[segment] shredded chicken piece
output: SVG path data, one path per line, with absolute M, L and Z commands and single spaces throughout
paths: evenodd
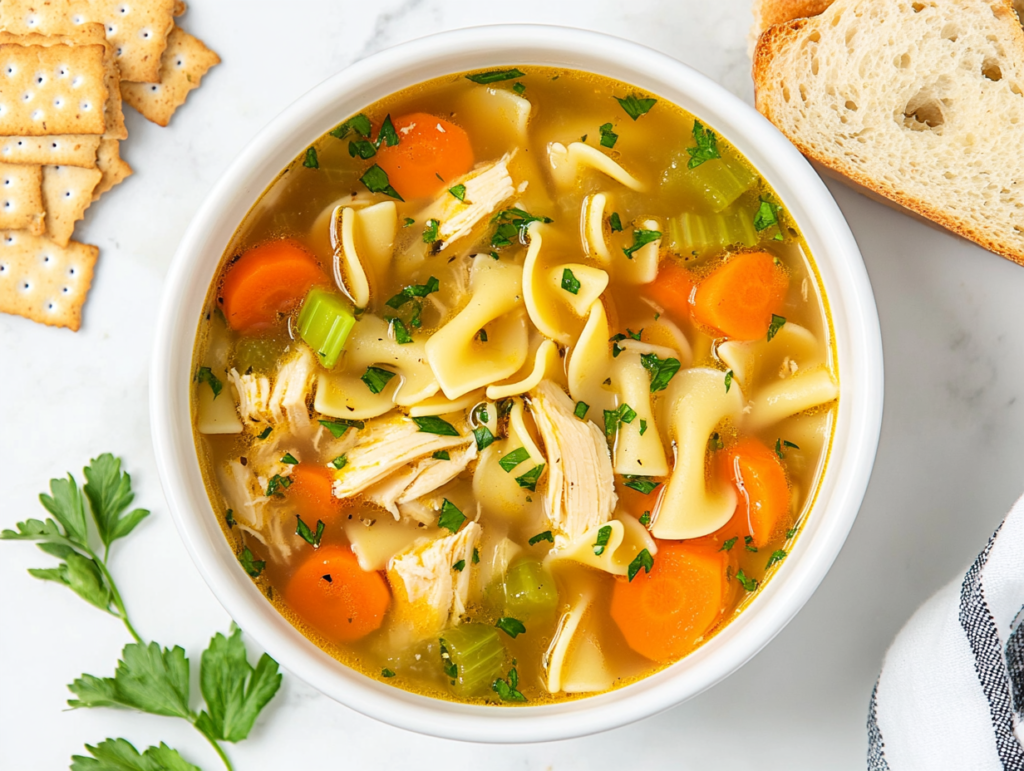
M 251 373 L 240 375 L 233 367 L 228 374 L 229 381 L 234 388 L 238 398 L 238 410 L 240 418 L 244 421 L 261 422 L 268 420 L 269 412 L 267 405 L 270 397 L 271 389 L 270 382 L 267 377 Z
M 414 422 L 404 417 L 386 417 L 366 424 L 358 433 L 358 442 L 347 454 L 348 463 L 338 474 L 333 489 L 336 498 L 346 498 L 362 492 L 419 459 L 438 451 L 460 448 L 473 442 L 473 435 L 451 437 L 422 432 Z
M 409 466 L 395 473 L 364 491 L 364 496 L 392 513 L 396 519 L 400 519 L 399 505 L 410 503 L 438 489 L 459 475 L 477 455 L 476 443 L 471 442 L 451 454 L 450 460 L 436 459 L 428 456 Z
M 489 166 L 475 170 L 457 182 L 465 186 L 464 201 L 458 201 L 449 192 L 445 191 L 442 198 L 445 215 L 442 215 L 438 233 L 443 242 L 441 248 L 446 248 L 455 241 L 469 234 L 480 221 L 494 213 L 501 205 L 515 195 L 516 191 L 508 170 L 508 164 L 512 156 L 511 152 Z
M 593 422 L 580 420 L 574 416 L 574 405 L 567 395 L 551 381 L 545 379 L 531 393 L 530 407 L 543 441 L 548 462 L 546 472 L 545 511 L 554 531 L 556 548 L 567 546 L 589 530 L 610 520 L 617 500 L 611 458 L 604 435 Z
M 293 431 L 309 428 L 311 424 L 307 403 L 309 388 L 315 369 L 315 359 L 307 347 L 301 346 L 292 356 L 280 364 L 272 385 L 268 377 L 251 373 L 240 375 L 234 367 L 227 375 L 238 396 L 238 410 L 242 420 L 252 422 L 263 422 L 278 425 L 289 423 Z
M 274 474 L 289 475 L 291 467 L 277 463 L 265 469 L 265 475 L 259 475 L 253 470 L 256 466 L 251 459 L 245 465 L 238 458 L 223 465 L 218 471 L 218 478 L 234 520 L 240 529 L 256 538 L 266 547 L 275 551 L 278 558 L 285 560 L 290 559 L 293 549 L 290 537 L 292 533 L 286 525 L 287 516 L 268 507 L 270 500 L 265 494 L 267 482 Z
M 398 621 L 410 627 L 410 631 L 419 639 L 436 635 L 446 627 L 459 624 L 465 612 L 474 568 L 472 556 L 479 543 L 482 529 L 477 522 L 469 522 L 457 533 L 431 541 L 421 539 L 391 559 L 388 570 L 388 577 L 395 592 L 395 614 Z M 460 571 L 452 567 L 460 562 L 464 563 Z

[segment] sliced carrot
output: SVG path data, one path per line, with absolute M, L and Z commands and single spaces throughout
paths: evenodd
M 774 313 L 780 310 L 788 288 L 788 277 L 784 269 L 768 253 L 746 253 L 736 255 L 700 283 L 694 295 L 693 314 L 697 321 L 720 332 L 728 337 L 740 340 L 755 340 L 766 336 Z
M 415 113 L 399 117 L 393 122 L 400 141 L 394 146 L 382 145 L 375 158 L 376 162 L 388 175 L 390 184 L 405 198 L 416 198 L 434 195 L 446 187 L 452 187 L 455 179 L 471 170 L 474 162 L 474 155 L 468 134 L 460 127 L 444 119 L 425 113 Z
M 705 547 L 684 542 L 659 542 L 650 574 L 641 570 L 631 582 L 621 577 L 615 581 L 611 603 L 610 613 L 631 648 L 638 653 L 655 661 L 665 661 L 679 656 L 692 649 L 698 639 L 707 632 L 720 616 L 727 598 L 726 555 Z
M 362 571 L 354 554 L 346 546 L 324 546 L 309 556 L 294 573 L 284 591 L 284 600 L 302 620 L 333 641 L 340 642 L 351 642 L 362 638 L 380 627 L 391 602 L 390 590 L 385 579 L 378 571 Z
M 778 457 L 770 448 L 755 438 L 748 437 L 718 453 L 721 473 L 735 485 L 741 496 L 732 520 L 720 531 L 727 539 L 736 535 L 753 537 L 753 546 L 761 548 L 773 540 L 788 521 L 790 510 L 790 491 L 785 471 Z
M 641 292 L 661 306 L 669 317 L 677 321 L 689 319 L 691 311 L 691 297 L 696 283 L 692 273 L 673 259 L 669 258 L 662 261 L 659 266 L 656 280 L 642 288 Z
M 284 239 L 266 243 L 247 251 L 229 267 L 224 277 L 219 295 L 227 322 L 234 329 L 245 334 L 258 333 L 272 326 L 278 319 L 278 314 L 290 312 L 303 300 L 312 286 L 328 284 L 329 280 L 320 265 L 310 253 L 294 241 Z
M 339 516 L 341 509 L 340 501 L 333 496 L 332 490 L 334 475 L 330 468 L 308 463 L 299 463 L 293 468 L 290 478 L 292 483 L 287 490 L 287 497 L 307 524 L 312 524 L 319 520 L 324 521 L 326 525 L 332 524 Z

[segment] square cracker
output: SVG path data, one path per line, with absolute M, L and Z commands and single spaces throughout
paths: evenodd
M 40 166 L 5 164 L 0 166 L 0 229 L 24 229 L 40 235 L 44 230 L 44 208 L 42 194 L 42 170 Z
M 78 45 L 24 45 L 3 42 L 0 46 L 0 135 L 39 136 L 50 134 L 103 134 L 106 128 L 104 112 L 108 96 L 105 63 L 106 47 L 100 44 Z
M 103 24 L 107 37 L 113 47 L 124 80 L 154 83 L 158 78 L 161 57 L 172 27 L 176 0 L 1 0 L 0 5 L 0 27 L 16 33 L 44 31 L 50 34 L 65 32 L 77 25 L 92 22 Z
M 161 126 L 167 126 L 176 109 L 183 104 L 191 90 L 198 87 L 201 79 L 210 69 L 221 61 L 218 55 L 209 49 L 198 39 L 176 26 L 168 38 L 168 44 L 163 56 L 159 83 L 131 83 L 122 81 L 121 90 L 124 101 L 139 111 L 144 117 Z
M 32 235 L 23 231 L 0 232 L 0 312 L 18 315 L 44 324 L 78 330 L 81 322 L 81 310 L 90 287 L 99 251 L 97 247 L 74 242 L 62 247 L 43 237 Z
M 103 139 L 100 145 L 97 158 L 97 165 L 102 174 L 102 178 L 94 190 L 92 200 L 96 201 L 100 196 L 122 182 L 126 178 L 134 172 L 129 164 L 119 156 L 119 140 L 109 139 Z
M 90 168 L 98 166 L 97 155 L 102 139 L 101 135 L 70 134 L 39 137 L 0 137 L 0 163 L 11 164 L 54 165 L 70 165 Z
M 81 219 L 93 199 L 93 193 L 104 174 L 97 168 L 85 168 L 70 166 L 44 166 L 42 176 L 42 195 L 46 215 L 45 220 L 47 237 L 60 246 L 67 246 L 73 234 L 76 222 Z

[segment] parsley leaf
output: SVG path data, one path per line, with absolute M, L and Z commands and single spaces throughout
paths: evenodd
M 478 548 L 474 547 L 472 558 L 472 564 L 479 564 L 480 560 L 479 552 Z
M 125 515 L 126 510 L 134 499 L 130 475 L 121 471 L 121 460 L 106 452 L 95 459 L 83 470 L 86 480 L 83 489 L 103 544 L 107 548 L 116 540 L 127 536 L 150 512 L 144 509 L 135 509 Z
M 605 551 L 613 529 L 609 525 L 604 525 L 598 531 L 595 542 L 593 545 L 593 551 L 596 556 L 601 556 Z
M 473 430 L 473 431 L 478 451 L 481 451 L 492 444 L 495 440 L 495 437 L 491 431 L 487 426 L 481 426 Z
M 276 473 L 270 478 L 265 494 L 267 498 L 276 495 L 284 497 L 280 490 L 289 488 L 292 483 L 291 479 Z
M 770 342 L 778 333 L 786 323 L 786 319 L 783 317 L 772 313 L 772 317 L 767 336 L 767 341 Z
M 538 464 L 530 470 L 517 478 L 515 480 L 520 487 L 530 490 L 532 492 L 536 492 L 536 486 L 545 467 L 545 464 Z
M 621 232 L 623 229 L 623 227 L 620 216 L 617 212 L 613 212 L 609 218 L 609 224 L 611 232 Z
M 209 384 L 213 392 L 215 400 L 219 396 L 223 388 L 222 382 L 215 376 L 211 367 L 200 367 L 196 375 L 195 380 L 200 383 L 205 383 Z
M 758 582 L 754 579 L 750 578 L 745 575 L 744 571 L 741 569 L 737 572 L 736 577 L 746 592 L 754 592 L 758 587 Z
M 786 538 L 789 539 L 793 538 L 796 534 L 798 529 L 795 527 L 789 528 L 786 532 Z
M 628 579 L 630 583 L 643 568 L 648 575 L 654 564 L 654 560 L 648 549 L 644 548 L 633 560 L 628 567 Z
M 639 433 L 642 437 L 646 432 L 648 428 L 648 424 L 646 420 L 642 419 L 640 421 L 640 426 Z
M 600 144 L 604 147 L 613 148 L 617 142 L 618 136 L 613 130 L 613 123 L 607 123 L 600 126 Z
M 390 381 L 395 377 L 395 373 L 382 368 L 370 366 L 360 378 L 366 385 L 372 394 L 380 394 L 387 386 Z
M 462 572 L 464 570 L 466 562 L 463 558 L 452 565 L 452 569 L 458 572 Z
M 783 207 L 761 197 L 758 209 L 754 218 L 754 226 L 756 231 L 760 232 L 769 228 L 780 224 L 778 216 Z
M 630 118 L 635 121 L 641 116 L 650 111 L 657 101 L 656 99 L 650 98 L 641 99 L 634 95 L 630 95 L 625 98 L 614 97 Z
M 582 287 L 580 282 L 569 268 L 564 268 L 561 280 L 561 288 L 566 291 L 574 295 L 578 295 L 579 289 Z
M 399 138 L 392 121 L 390 114 L 385 117 L 378 134 L 378 137 L 375 143 L 377 148 L 384 144 L 389 147 L 396 146 L 399 142 Z
M 427 296 L 432 293 L 439 291 L 439 280 L 432 275 L 425 284 L 419 285 L 411 285 L 404 288 L 397 294 L 390 298 L 386 303 L 387 306 L 396 310 L 415 298 L 422 298 Z
M 695 148 L 687 148 L 687 152 L 691 157 L 687 168 L 693 169 L 710 160 L 721 158 L 718 150 L 716 134 L 711 130 L 704 127 L 699 121 L 695 121 L 692 133 L 697 145 Z
M 502 617 L 496 622 L 495 626 L 513 638 L 526 632 L 526 627 L 520 620 L 510 617 Z
M 340 470 L 346 467 L 348 462 L 347 458 L 347 454 L 342 454 L 330 461 L 330 465 L 334 467 L 336 470 Z
M 282 681 L 277 662 L 264 652 L 254 669 L 249 663 L 245 646 L 241 638 L 242 630 L 236 627 L 229 637 L 217 633 L 201 656 L 200 669 L 200 687 L 207 709 L 201 712 L 195 726 L 206 735 L 218 740 L 237 742 L 247 738 L 260 712 L 278 691 Z
M 641 354 L 641 362 L 644 368 L 648 370 L 651 377 L 650 389 L 652 393 L 664 390 L 680 369 L 682 364 L 678 359 L 672 358 L 661 359 L 654 353 Z
M 576 403 L 575 407 L 574 412 L 575 417 L 581 420 L 584 420 L 589 409 L 589 405 L 586 403 L 581 401 Z
M 344 139 L 353 131 L 364 137 L 369 137 L 371 130 L 371 123 L 368 117 L 364 114 L 360 114 L 344 122 L 328 133 L 338 139 Z
M 731 551 L 731 550 L 738 540 L 738 536 L 729 539 L 724 542 L 719 550 L 720 551 Z
M 623 477 L 626 481 L 625 486 L 647 495 L 654 491 L 661 483 L 653 481 L 650 477 L 635 475 L 624 475 Z
M 465 184 L 458 184 L 449 189 L 449 193 L 454 197 L 461 202 L 465 202 L 466 188 Z
M 635 229 L 633 232 L 633 242 L 631 246 L 623 249 L 623 253 L 631 260 L 634 253 L 643 247 L 662 238 L 662 232 L 643 229 Z
M 425 433 L 430 433 L 442 436 L 449 436 L 458 437 L 460 435 L 453 425 L 439 417 L 435 416 L 426 416 L 422 417 L 413 417 L 412 419 L 418 427 L 420 432 Z
M 254 578 L 259 577 L 265 567 L 266 562 L 262 560 L 255 560 L 254 556 L 249 548 L 245 547 L 238 557 L 239 561 L 247 574 Z
M 644 511 L 639 520 L 640 524 L 646 527 L 650 525 L 651 519 L 651 511 Z
M 426 222 L 422 237 L 423 243 L 432 244 L 439 240 L 439 228 L 440 222 L 436 219 L 430 219 Z
M 350 157 L 359 157 L 364 160 L 368 159 L 376 155 L 377 148 L 373 142 L 365 139 L 358 139 L 349 141 L 348 150 Z
M 610 437 L 615 434 L 620 423 L 630 424 L 637 416 L 636 412 L 627 404 L 623 404 L 613 411 L 604 410 L 604 418 L 606 435 Z
M 518 465 L 526 460 L 530 457 L 529 451 L 524 447 L 520 447 L 505 454 L 499 461 L 499 465 L 506 473 L 510 473 Z
M 403 224 L 403 228 L 411 227 L 417 221 L 410 217 L 405 217 Z
M 261 440 L 264 440 L 269 437 L 272 432 L 272 427 L 269 426 L 256 437 Z
M 307 148 L 303 163 L 304 168 L 319 169 L 318 155 L 315 147 L 311 146 Z
M 527 702 L 526 697 L 517 689 L 518 681 L 518 676 L 515 666 L 509 670 L 507 679 L 496 679 L 492 684 L 492 688 L 498 695 L 502 701 L 513 702 Z
M 383 668 L 381 672 L 381 676 L 385 678 L 391 678 L 396 676 L 395 672 L 387 668 Z
M 280 460 L 280 462 L 289 465 L 296 465 L 300 462 L 290 453 L 286 453 Z
M 485 85 L 508 80 L 524 77 L 525 73 L 518 69 L 515 68 L 506 70 L 496 70 L 468 75 L 464 77 L 475 83 Z
M 491 247 L 498 248 L 512 245 L 514 239 L 518 239 L 520 243 L 525 244 L 527 236 L 527 227 L 534 222 L 551 223 L 551 219 L 547 217 L 537 217 L 524 210 L 516 208 L 512 208 L 498 212 L 491 218 L 490 224 L 499 224 L 491 240 Z
M 333 421 L 320 419 L 318 423 L 329 430 L 334 438 L 341 438 L 349 428 L 362 429 L 365 424 L 363 421 L 343 419 L 338 419 Z
M 513 85 L 513 91 L 520 96 L 526 91 L 526 87 L 522 82 L 518 82 Z
M 725 389 L 726 393 L 729 393 L 734 378 L 734 374 L 732 369 L 730 369 L 725 372 L 724 381 Z
M 189 662 L 182 647 L 163 648 L 155 642 L 147 644 L 130 643 L 124 647 L 113 678 L 101 678 L 84 674 L 67 687 L 77 698 L 67 700 L 71 708 L 122 706 L 153 714 L 183 718 L 191 722 L 192 714 L 189 705 Z
M 403 202 L 405 201 L 390 184 L 387 173 L 378 165 L 374 163 L 359 179 L 369 191 L 373 193 L 382 193 Z
M 752 545 L 753 543 L 753 536 L 745 536 L 744 541 L 746 550 L 752 553 L 758 553 L 758 548 Z
M 433 453 L 431 457 L 434 459 L 441 460 L 449 461 L 451 459 L 448 451 L 444 450 L 440 450 Z
M 530 546 L 546 541 L 553 543 L 554 541 L 552 530 L 546 530 L 530 538 L 528 542 Z
M 297 523 L 295 534 L 299 536 L 315 549 L 319 548 L 325 528 L 325 523 L 321 520 L 317 521 L 315 533 L 309 526 L 304 523 L 300 516 L 296 515 Z
M 177 751 L 162 743 L 158 746 L 151 746 L 140 754 L 132 744 L 123 738 L 107 739 L 95 746 L 84 745 L 92 757 L 72 755 L 71 771 L 202 771 L 199 767 L 185 761 Z
M 457 533 L 467 518 L 459 509 L 446 498 L 443 501 L 441 512 L 438 522 L 438 527 L 446 529 L 453 533 Z
M 783 560 L 787 555 L 787 551 L 780 549 L 773 552 L 768 561 L 765 569 L 767 570 Z
M 402 345 L 413 343 L 414 341 L 403 321 L 397 317 L 393 317 L 388 320 L 391 326 L 392 333 L 397 344 Z

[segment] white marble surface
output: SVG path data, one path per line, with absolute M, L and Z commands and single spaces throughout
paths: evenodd
M 861 244 L 878 300 L 886 352 L 886 413 L 876 470 L 859 520 L 831 573 L 797 619 L 746 667 L 712 690 L 654 719 L 596 737 L 548 745 L 485 748 L 415 736 L 363 718 L 287 676 L 280 696 L 259 720 L 252 739 L 229 749 L 238 770 L 284 768 L 494 769 L 859 769 L 864 767 L 866 705 L 887 642 L 916 606 L 971 561 L 1024 485 L 1024 400 L 1017 401 L 1024 378 L 1024 269 L 829 183 Z M 181 546 L 163 499 L 151 452 L 147 405 L 147 374 L 161 281 L 183 231 L 210 186 L 246 141 L 298 95 L 354 60 L 381 48 L 431 32 L 469 25 L 516 21 L 576 25 L 625 36 L 662 50 L 700 69 L 748 101 L 752 98 L 745 50 L 750 0 L 518 0 L 514 3 L 477 0 L 290 0 L 193 0 L 183 25 L 218 50 L 225 60 L 166 130 L 130 115 L 125 155 L 138 173 L 91 210 L 77 236 L 102 248 L 102 256 L 81 332 L 76 335 L 0 315 L 0 526 L 42 512 L 35 498 L 50 479 L 108 449 L 126 458 L 140 498 L 155 515 L 114 553 L 112 564 L 136 623 L 147 638 L 183 645 L 193 656 L 230 621 L 199 577 Z M 15 771 L 65 768 L 71 754 L 108 736 L 125 736 L 140 746 L 165 740 L 209 771 L 220 766 L 201 736 L 171 719 L 104 710 L 65 712 L 66 684 L 82 672 L 109 674 L 126 634 L 120 626 L 59 587 L 32 580 L 24 571 L 49 560 L 29 545 L 0 543 L 0 768 Z

